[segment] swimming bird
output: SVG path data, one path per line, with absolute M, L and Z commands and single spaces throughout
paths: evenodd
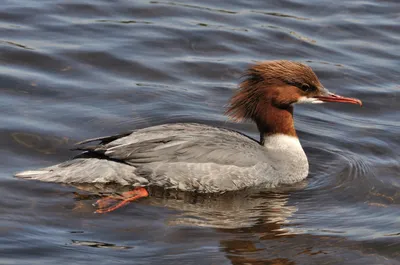
M 359 99 L 343 97 L 329 92 L 321 83 L 311 68 L 302 63 L 283 60 L 259 62 L 249 67 L 245 73 L 237 91 L 230 100 L 226 114 L 236 121 L 251 120 L 256 123 L 260 134 L 259 141 L 234 130 L 192 123 L 165 124 L 131 131 L 127 133 L 85 140 L 77 144 L 82 154 L 68 161 L 45 168 L 17 173 L 15 177 L 51 182 L 73 184 L 96 183 L 114 183 L 125 186 L 131 186 L 132 190 L 116 195 L 97 200 L 98 213 L 110 212 L 136 199 L 148 196 L 146 186 L 160 186 L 164 188 L 205 193 L 217 193 L 238 190 L 255 186 L 272 188 L 282 184 L 289 184 L 301 181 L 307 177 L 309 169 L 307 157 L 296 134 L 293 117 L 293 108 L 295 104 L 311 103 L 338 102 L 362 105 Z

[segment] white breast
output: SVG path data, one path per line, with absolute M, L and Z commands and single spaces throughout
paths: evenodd
M 275 168 L 278 173 L 276 177 L 279 178 L 279 183 L 292 183 L 297 182 L 307 177 L 309 168 L 308 161 L 307 157 L 304 151 L 298 138 L 296 137 L 280 134 L 274 134 L 276 135 L 265 136 L 264 140 L 264 145 L 270 155 L 271 159 L 270 164 Z

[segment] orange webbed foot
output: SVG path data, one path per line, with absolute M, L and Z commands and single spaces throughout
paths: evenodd
M 119 196 L 110 196 L 97 200 L 97 202 L 93 205 L 98 207 L 98 209 L 94 212 L 97 213 L 105 213 L 113 211 L 127 204 L 140 198 L 146 197 L 149 195 L 146 189 L 142 187 L 129 191 L 125 192 L 124 192 Z

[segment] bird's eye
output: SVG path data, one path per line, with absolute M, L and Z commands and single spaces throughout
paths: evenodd
M 306 83 L 294 82 L 289 82 L 287 83 L 298 88 L 305 92 L 317 91 L 317 87 L 312 84 L 311 85 Z
M 305 92 L 308 92 L 312 90 L 310 86 L 307 84 L 302 84 L 298 87 Z

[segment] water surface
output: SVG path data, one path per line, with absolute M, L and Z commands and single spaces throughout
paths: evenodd
M 399 117 L 400 5 L 395 1 L 252 1 L 236 0 L 226 3 L 211 1 L 60 1 L 18 1 L 4 0 L 0 8 L 0 169 L 0 264 L 7 264 L 220 264 L 400 264 L 400 121 Z M 223 116 L 225 104 L 236 88 L 242 73 L 249 63 L 259 60 L 284 59 L 301 61 L 312 66 L 324 85 L 330 90 L 347 96 L 360 98 L 365 105 L 361 108 L 352 105 L 332 104 L 295 107 L 296 128 L 309 159 L 311 170 L 309 177 L 301 183 L 271 191 L 240 192 L 218 196 L 210 196 L 152 191 L 152 196 L 106 215 L 93 214 L 97 194 L 72 187 L 14 179 L 13 172 L 51 165 L 71 158 L 75 153 L 69 150 L 76 141 L 167 122 L 199 122 L 233 128 L 257 138 L 257 128 L 250 123 L 234 124 Z

